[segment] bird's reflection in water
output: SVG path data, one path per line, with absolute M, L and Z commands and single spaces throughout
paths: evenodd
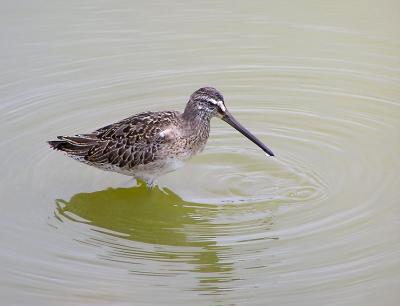
M 69 201 L 61 200 L 56 200 L 56 216 L 61 222 L 71 221 L 88 224 L 93 234 L 86 238 L 84 243 L 101 245 L 104 253 L 104 245 L 107 250 L 107 254 L 98 255 L 102 258 L 116 262 L 130 263 L 135 264 L 139 261 L 150 260 L 157 260 L 159 264 L 167 262 L 176 264 L 185 263 L 184 268 L 188 271 L 196 273 L 200 286 L 197 290 L 205 290 L 212 293 L 218 293 L 220 284 L 231 281 L 232 264 L 228 262 L 220 262 L 221 252 L 225 253 L 230 251 L 226 247 L 218 246 L 215 240 L 214 226 L 209 221 L 215 212 L 210 205 L 189 202 L 185 201 L 169 189 L 160 190 L 157 187 L 150 192 L 142 185 L 137 187 L 110 189 L 89 193 L 80 193 L 73 196 Z M 151 271 L 134 271 L 129 268 L 131 273 L 151 274 Z M 157 271 L 163 270 L 161 265 Z

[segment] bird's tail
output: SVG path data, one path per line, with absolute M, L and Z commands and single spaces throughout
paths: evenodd
M 60 140 L 48 141 L 51 148 L 55 150 L 62 151 L 74 157 L 85 157 L 88 153 L 96 144 L 96 139 L 94 139 L 88 135 L 78 135 L 74 136 L 60 136 L 56 137 Z

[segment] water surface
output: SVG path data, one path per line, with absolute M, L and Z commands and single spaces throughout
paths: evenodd
M 73 1 L 3 1 L 0 17 L 1 52 L 0 61 L 0 155 L 2 162 L 0 185 L 2 199 L 0 219 L 0 303 L 8 305 L 398 305 L 400 301 L 400 207 L 399 203 L 400 141 L 400 6 L 398 1 L 295 1 L 207 2 Z M 60 135 L 87 132 L 144 110 L 182 110 L 190 94 L 201 86 L 213 86 L 224 92 L 227 108 L 274 151 L 276 158 L 267 158 L 259 149 L 222 121 L 213 119 L 211 136 L 205 151 L 182 169 L 161 178 L 157 189 L 150 193 L 130 178 L 88 167 L 49 150 L 45 141 Z

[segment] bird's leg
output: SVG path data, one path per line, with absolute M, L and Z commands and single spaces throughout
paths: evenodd
M 156 186 L 156 181 L 152 179 L 150 180 L 151 179 L 145 181 L 146 183 L 147 188 L 149 192 L 153 190 L 152 189 Z

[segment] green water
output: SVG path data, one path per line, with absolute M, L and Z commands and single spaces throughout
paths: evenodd
M 400 301 L 400 157 L 400 5 L 398 1 L 202 1 L 171 1 L 146 3 L 137 1 L 3 1 L 0 13 L 0 153 L 2 169 L 0 179 L 0 305 L 386 305 L 398 305 Z M 227 107 L 235 117 L 273 150 L 277 158 L 267 158 L 260 149 L 219 119 L 213 119 L 210 139 L 204 152 L 189 162 L 184 168 L 160 178 L 158 188 L 151 192 L 131 178 L 82 165 L 48 148 L 46 141 L 56 136 L 87 132 L 145 110 L 182 110 L 190 94 L 201 86 L 214 86 L 223 92 Z

